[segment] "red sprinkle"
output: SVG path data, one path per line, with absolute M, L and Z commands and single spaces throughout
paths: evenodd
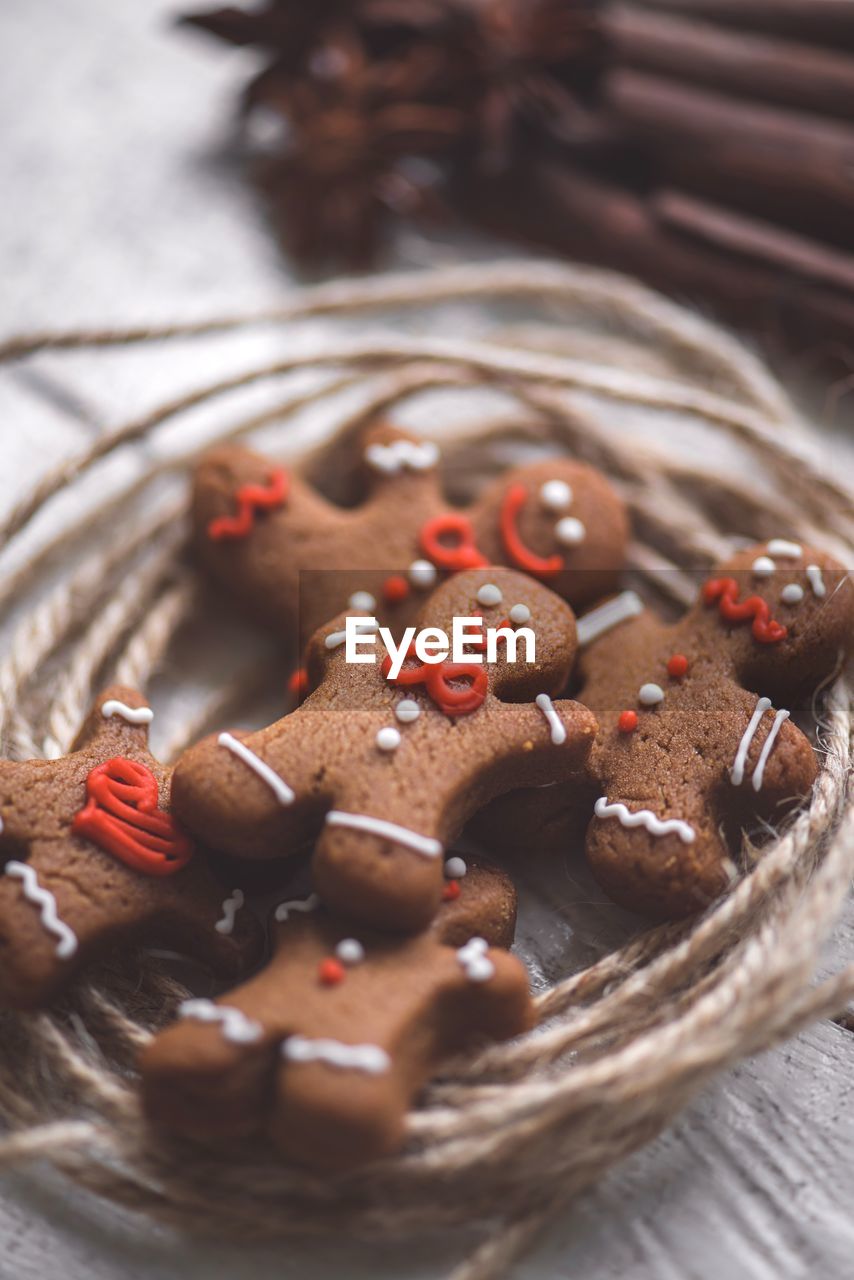
M 288 691 L 297 701 L 301 701 L 308 691 L 308 673 L 306 668 L 302 667 L 293 672 L 288 682 Z
M 639 719 L 637 712 L 633 710 L 624 710 L 620 715 L 618 721 L 618 728 L 620 732 L 625 734 L 633 732 L 638 727 Z
M 321 982 L 325 985 L 336 985 L 345 979 L 346 973 L 345 968 L 339 960 L 333 957 L 326 957 L 321 961 L 318 971 L 318 975 Z
M 449 880 L 445 885 L 443 890 L 442 899 L 445 901 L 455 900 L 460 896 L 461 890 L 458 880 Z
M 672 677 L 679 679 L 683 678 L 687 674 L 689 667 L 688 658 L 681 654 L 675 654 L 668 659 L 667 668 L 668 674 Z
M 410 592 L 410 588 L 409 584 L 405 578 L 398 575 L 387 578 L 383 584 L 382 593 L 385 600 L 389 603 L 398 603 L 407 598 Z

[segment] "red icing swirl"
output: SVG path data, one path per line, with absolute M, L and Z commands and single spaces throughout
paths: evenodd
M 145 875 L 166 876 L 181 870 L 192 857 L 193 847 L 188 838 L 177 829 L 171 816 L 159 809 L 157 780 L 151 770 L 141 763 L 122 757 L 116 757 L 93 768 L 86 779 L 87 804 L 74 817 L 71 830 Z
M 788 633 L 786 627 L 772 618 L 769 604 L 759 596 L 755 595 L 741 601 L 738 600 L 740 588 L 736 580 L 730 577 L 708 580 L 703 589 L 703 600 L 708 605 L 718 602 L 720 615 L 728 622 L 739 623 L 753 619 L 752 632 L 755 639 L 761 644 L 774 644 L 784 639 Z
M 248 482 L 236 490 L 237 515 L 231 516 L 221 516 L 210 521 L 207 530 L 209 538 L 214 541 L 246 538 L 254 527 L 256 510 L 270 510 L 284 504 L 288 496 L 289 476 L 284 468 L 275 468 L 266 486 Z

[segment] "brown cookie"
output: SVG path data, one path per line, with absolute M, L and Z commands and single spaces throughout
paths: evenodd
M 513 940 L 516 894 L 505 876 L 491 868 L 472 866 L 462 881 L 459 896 L 445 903 L 428 931 L 405 937 L 369 931 L 321 908 L 317 897 L 281 904 L 275 913 L 273 958 L 261 974 L 217 1001 L 189 1000 L 181 1008 L 180 1021 L 162 1032 L 143 1053 L 141 1064 L 145 1108 L 151 1119 L 180 1135 L 201 1140 L 239 1138 L 263 1132 L 292 1160 L 324 1170 L 348 1169 L 394 1151 L 403 1141 L 406 1110 L 443 1058 L 485 1040 L 501 1040 L 523 1032 L 534 1022 L 527 975 L 520 962 L 503 951 Z
M 188 837 L 173 821 L 168 811 L 169 771 L 150 755 L 146 742 L 152 713 L 138 692 L 116 685 L 100 695 L 69 756 L 55 761 L 37 760 L 20 763 L 0 761 L 0 853 L 5 867 L 0 880 L 0 1004 L 18 1008 L 42 1006 L 54 998 L 91 957 L 115 942 L 160 941 L 233 977 L 260 953 L 260 928 L 248 911 L 240 910 L 241 894 L 227 894 L 210 873 Z
M 361 442 L 366 498 L 350 510 L 331 504 L 303 480 L 257 454 L 238 446 L 221 447 L 204 458 L 195 475 L 193 521 L 199 555 L 206 568 L 255 614 L 289 638 L 299 615 L 299 650 L 317 627 L 346 609 L 372 612 L 389 625 L 408 625 L 428 593 L 445 572 L 502 563 L 537 577 L 576 606 L 591 601 L 614 587 L 623 560 L 628 528 L 624 507 L 602 475 L 588 465 L 557 458 L 509 471 L 468 509 L 450 509 L 441 492 L 437 446 L 384 423 L 367 429 Z
M 587 833 L 587 855 L 595 875 L 610 896 L 627 907 L 660 918 L 677 918 L 702 910 L 725 890 L 736 872 L 730 853 L 739 846 L 742 827 L 759 818 L 773 822 L 808 793 L 818 771 L 810 742 L 771 700 L 790 706 L 813 691 L 854 648 L 854 587 L 844 570 L 826 554 L 779 539 L 740 552 L 708 578 L 694 607 L 674 626 L 664 625 L 628 592 L 579 620 L 581 698 L 601 723 L 589 767 L 596 789 L 594 814 Z M 577 821 L 576 793 L 557 788 L 510 798 L 502 814 L 491 814 L 491 829 L 503 817 L 505 829 L 546 829 L 551 839 Z
M 480 615 L 489 627 L 519 616 L 535 642 L 535 661 L 526 664 L 522 642 L 513 662 L 502 640 L 493 660 L 466 664 L 406 662 L 395 680 L 383 673 L 387 663 L 354 664 L 346 662 L 342 617 L 318 630 L 309 647 L 309 673 L 315 690 L 299 709 L 258 733 L 214 735 L 185 753 L 175 769 L 172 793 L 173 809 L 188 829 L 221 850 L 243 858 L 288 857 L 317 837 L 314 859 L 315 885 L 327 905 L 376 927 L 407 930 L 425 927 L 437 909 L 443 889 L 441 852 L 473 812 L 494 796 L 521 785 L 538 785 L 574 777 L 586 758 L 596 730 L 592 715 L 573 701 L 551 703 L 551 694 L 565 684 L 575 653 L 575 624 L 570 608 L 544 586 L 510 569 L 494 568 L 462 572 L 443 583 L 425 603 L 418 625 L 451 630 L 452 618 Z M 375 635 L 378 660 L 387 652 Z

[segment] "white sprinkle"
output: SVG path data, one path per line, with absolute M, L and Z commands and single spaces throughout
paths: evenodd
M 394 841 L 426 857 L 437 857 L 443 853 L 443 846 L 437 839 L 422 835 L 396 823 L 367 815 L 353 814 L 332 809 L 326 816 L 326 824 L 361 831 Z
M 785 585 L 781 593 L 781 599 L 783 603 L 790 605 L 800 603 L 804 597 L 804 590 L 799 584 L 795 583 Z
M 444 866 L 444 873 L 446 878 L 451 879 L 462 879 L 467 873 L 467 865 L 464 859 L 458 856 L 454 856 L 447 859 Z
M 339 1041 L 330 1039 L 309 1039 L 303 1036 L 293 1035 L 282 1046 L 281 1053 L 287 1059 L 297 1063 L 321 1062 L 338 1068 L 359 1070 L 369 1074 L 382 1074 L 389 1070 L 391 1062 L 387 1053 L 378 1046 L 370 1044 L 346 1045 Z
M 335 949 L 335 954 L 341 962 L 348 966 L 354 966 L 360 964 L 365 959 L 365 951 L 363 946 L 356 938 L 345 938 L 338 943 Z
M 509 617 L 512 622 L 518 624 L 523 624 L 530 620 L 531 614 L 530 608 L 525 603 L 520 603 L 512 606 L 509 612 Z
M 179 1006 L 178 1013 L 179 1017 L 207 1023 L 221 1023 L 223 1038 L 235 1044 L 246 1044 L 255 1042 L 260 1039 L 264 1030 L 260 1023 L 247 1017 L 241 1010 L 233 1006 L 219 1005 L 210 1000 L 202 998 L 184 1000 Z
M 34 868 L 28 864 L 15 860 L 6 863 L 5 875 L 21 880 L 24 897 L 29 901 L 40 908 L 40 916 L 43 927 L 58 939 L 55 952 L 58 959 L 69 959 L 77 952 L 78 940 L 72 929 L 59 918 L 55 896 L 48 890 L 39 884 L 37 874 Z
M 285 806 L 292 804 L 295 798 L 295 793 L 279 775 L 244 744 L 228 732 L 219 734 L 218 743 L 244 762 L 272 790 L 280 805 Z
M 117 715 L 132 725 L 147 725 L 152 722 L 154 714 L 151 708 L 146 706 L 136 708 L 132 708 L 120 700 L 110 699 L 104 702 L 101 709 L 103 717 L 107 719 Z
M 619 624 L 642 614 L 644 606 L 640 598 L 634 591 L 627 591 L 590 612 L 578 620 L 577 627 L 578 644 L 584 647 Z
M 776 713 L 775 719 L 768 736 L 764 744 L 752 778 L 753 789 L 758 793 L 761 789 L 764 776 L 764 771 L 777 737 L 785 720 L 789 718 L 790 713 L 786 710 L 781 710 Z
M 437 580 L 437 570 L 431 562 L 422 559 L 414 561 L 409 567 L 408 575 L 412 583 L 417 589 L 424 590 L 431 588 Z
M 414 722 L 420 716 L 420 707 L 417 701 L 413 699 L 404 699 L 395 706 L 395 715 L 399 722 L 406 724 Z
M 376 601 L 374 596 L 370 593 L 366 591 L 356 591 L 349 599 L 348 603 L 349 607 L 359 612 L 372 613 L 376 606 Z
M 606 797 L 602 797 L 596 801 L 594 808 L 595 815 L 601 819 L 616 817 L 624 827 L 632 828 L 643 825 L 654 836 L 661 836 L 671 833 L 677 834 L 684 843 L 693 843 L 696 836 L 694 829 L 687 823 L 678 819 L 663 820 L 646 808 L 631 813 L 625 804 L 619 803 L 609 803 Z
M 821 598 L 825 597 L 826 593 L 826 588 L 821 569 L 818 565 L 812 564 L 807 566 L 806 573 L 812 590 L 816 597 Z
M 535 700 L 536 705 L 543 714 L 549 726 L 551 733 L 551 740 L 553 744 L 560 745 L 565 742 L 567 736 L 565 728 L 554 708 L 551 698 L 546 693 L 540 693 Z
M 315 892 L 304 899 L 283 901 L 275 907 L 274 917 L 277 922 L 286 922 L 292 912 L 305 913 L 312 912 L 320 907 L 320 898 Z
M 346 630 L 341 630 L 327 634 L 325 641 L 325 645 L 327 649 L 334 649 L 345 643 L 346 639 Z M 378 627 L 378 620 L 374 617 L 368 618 L 353 618 L 357 633 L 362 631 L 367 632 L 375 631 Z
M 664 690 L 658 684 L 650 682 L 642 685 L 638 693 L 638 699 L 641 704 L 645 706 L 653 706 L 659 704 L 664 700 L 665 696 Z
M 769 577 L 775 570 L 775 565 L 773 560 L 767 556 L 760 556 L 754 560 L 752 567 L 752 571 L 755 576 L 762 578 Z
M 574 517 L 564 517 L 557 522 L 555 529 L 555 536 L 562 545 L 575 546 L 582 544 L 586 537 L 586 528 L 580 520 Z
M 543 506 L 555 512 L 567 509 L 572 504 L 573 494 L 570 484 L 558 479 L 552 479 L 542 485 L 540 491 L 540 498 Z
M 395 750 L 401 743 L 401 733 L 395 728 L 390 726 L 381 728 L 376 735 L 376 743 L 379 749 L 385 752 L 390 752 Z
M 223 915 L 215 924 L 215 930 L 224 935 L 232 934 L 237 913 L 244 905 L 244 894 L 239 888 L 234 890 L 230 896 L 223 901 L 222 906 Z
M 488 955 L 488 943 L 482 937 L 474 937 L 457 951 L 457 959 L 469 980 L 475 982 L 485 982 L 492 978 L 495 972 L 495 967 Z
M 794 542 L 783 539 L 773 539 L 767 543 L 767 550 L 770 556 L 774 556 L 784 558 L 799 558 L 803 553 L 801 545 Z
M 476 593 L 476 599 L 481 604 L 489 607 L 497 605 L 502 601 L 503 597 L 501 589 L 495 584 L 491 583 L 485 583 L 479 587 Z

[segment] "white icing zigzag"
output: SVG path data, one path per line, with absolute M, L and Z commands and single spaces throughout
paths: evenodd
M 55 897 L 51 892 L 39 885 L 35 870 L 28 864 L 13 860 L 6 864 L 5 874 L 22 880 L 24 897 L 41 909 L 41 921 L 45 929 L 57 937 L 56 956 L 60 959 L 68 959 L 76 953 L 78 945 L 78 939 L 70 927 L 59 919 Z
M 283 922 L 287 920 L 291 912 L 307 913 L 316 910 L 320 905 L 320 896 L 313 892 L 305 899 L 284 901 L 277 906 L 274 913 L 274 917 L 277 922 Z
M 616 817 L 623 826 L 629 828 L 642 826 L 655 836 L 661 836 L 672 833 L 676 833 L 685 844 L 693 843 L 696 837 L 695 829 L 684 821 L 677 819 L 661 819 L 647 808 L 632 812 L 623 803 L 609 803 L 606 797 L 601 797 L 596 802 L 594 809 L 595 815 L 601 819 Z
M 234 890 L 230 896 L 223 901 L 222 906 L 223 915 L 215 924 L 216 931 L 225 935 L 230 935 L 233 931 L 237 913 L 244 905 L 244 894 L 239 888 Z
M 439 458 L 439 450 L 435 443 L 428 441 L 418 443 L 404 439 L 397 439 L 386 445 L 378 442 L 369 445 L 365 451 L 365 459 L 372 468 L 388 475 L 396 474 L 407 468 L 416 471 L 425 471 L 435 466 Z
M 333 1039 L 311 1039 L 293 1034 L 282 1046 L 282 1055 L 291 1062 L 306 1063 L 317 1061 L 339 1068 L 358 1070 L 370 1074 L 382 1074 L 389 1070 L 391 1063 L 389 1056 L 381 1047 L 371 1044 L 348 1045 Z
M 120 700 L 110 699 L 103 703 L 101 710 L 103 718 L 107 719 L 117 716 L 135 726 L 148 725 L 152 722 L 154 714 L 151 708 L 145 706 L 137 708 L 132 708 Z
M 219 1023 L 222 1027 L 222 1034 L 225 1039 L 236 1044 L 247 1044 L 259 1041 L 264 1031 L 260 1023 L 247 1017 L 241 1010 L 231 1006 L 217 1005 L 212 1001 L 202 998 L 183 1000 L 178 1011 L 180 1017 L 199 1021 L 205 1023 Z

